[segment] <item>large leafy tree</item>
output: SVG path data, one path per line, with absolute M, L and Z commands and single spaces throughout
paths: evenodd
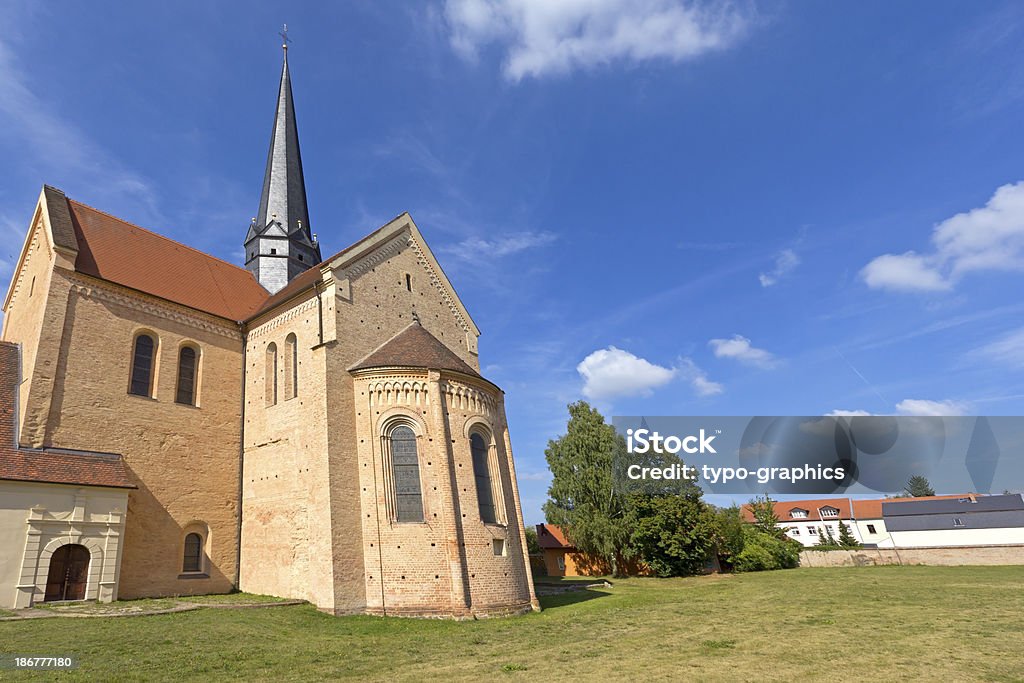
M 921 497 L 934 496 L 935 492 L 927 478 L 920 475 L 915 475 L 910 478 L 905 487 L 904 491 L 907 496 L 916 497 Z
M 633 500 L 636 519 L 632 540 L 636 549 L 650 568 L 659 576 L 675 576 L 695 574 L 703 570 L 708 560 L 717 549 L 718 531 L 714 513 L 699 498 L 679 495 L 639 496 Z
M 634 555 L 629 540 L 633 531 L 628 496 L 614 485 L 613 470 L 615 461 L 624 459 L 626 446 L 624 439 L 605 421 L 601 414 L 583 400 L 568 406 L 570 417 L 565 435 L 549 442 L 545 455 L 553 477 L 544 511 L 549 522 L 563 527 L 570 542 L 579 550 L 601 558 L 610 566 L 613 575 L 620 575 L 621 561 Z

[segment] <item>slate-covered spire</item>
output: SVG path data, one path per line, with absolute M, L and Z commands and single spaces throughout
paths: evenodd
M 266 289 L 273 293 L 281 289 L 293 278 L 321 260 L 319 246 L 311 233 L 288 60 L 287 34 L 284 30 L 284 57 L 273 126 L 258 213 L 246 236 L 246 266 Z

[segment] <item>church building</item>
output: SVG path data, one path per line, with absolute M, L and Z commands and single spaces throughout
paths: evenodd
M 478 330 L 412 218 L 405 212 L 336 254 L 323 258 L 309 218 L 286 47 L 258 213 L 244 234 L 244 266 L 225 262 L 43 186 L 6 296 L 0 360 L 0 608 L 25 608 L 43 601 L 177 596 L 241 591 L 307 600 L 328 613 L 470 618 L 537 610 L 502 391 L 479 373 Z

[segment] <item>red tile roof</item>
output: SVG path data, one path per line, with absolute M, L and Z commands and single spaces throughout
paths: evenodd
M 125 488 L 137 488 L 130 480 L 123 461 L 118 455 L 45 450 L 19 449 L 0 449 L 0 480 Z
M 846 498 L 826 498 L 824 499 L 816 499 L 793 501 L 780 501 L 774 502 L 774 510 L 780 522 L 797 521 L 813 521 L 841 519 L 851 519 L 850 499 Z M 839 510 L 838 516 L 821 518 L 820 509 L 825 507 L 832 507 Z M 754 518 L 749 505 L 749 504 L 742 505 L 742 513 L 745 521 L 753 522 Z M 792 517 L 791 512 L 795 509 L 807 510 L 807 517 Z
M 773 504 L 775 512 L 781 522 L 798 521 L 815 521 L 841 519 L 882 519 L 882 503 L 913 500 L 944 499 L 969 497 L 975 494 L 950 494 L 928 497 L 911 498 L 904 497 L 864 500 L 852 500 L 848 498 L 834 498 L 788 501 L 778 501 Z M 821 517 L 820 509 L 827 506 L 836 508 L 840 511 L 837 517 Z M 749 522 L 755 521 L 748 503 L 742 506 L 743 519 Z M 808 511 L 808 517 L 793 517 L 791 513 L 795 508 Z
M 574 549 L 574 547 L 566 538 L 562 529 L 556 525 L 546 524 L 538 524 L 536 526 L 538 537 L 538 543 L 542 549 Z
M 77 271 L 226 319 L 240 321 L 252 315 L 270 296 L 249 271 L 73 200 L 66 199 L 79 252 L 74 266 Z
M 7 342 L 0 342 L 0 480 L 52 483 L 123 488 L 134 488 L 120 455 L 50 449 L 37 450 L 18 448 L 15 430 L 15 397 L 20 379 L 20 350 L 18 345 Z
M 417 322 L 413 322 L 390 340 L 355 365 L 350 369 L 359 370 L 380 367 L 409 367 L 454 371 L 480 378 L 478 373 L 439 340 L 427 331 Z

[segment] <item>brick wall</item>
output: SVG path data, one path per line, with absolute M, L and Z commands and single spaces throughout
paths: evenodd
M 29 382 L 20 439 L 23 444 L 121 453 L 136 489 L 129 494 L 119 594 L 125 598 L 229 591 L 234 584 L 237 558 L 241 369 L 241 335 L 233 324 L 120 287 L 56 268 L 40 302 L 43 322 Z M 134 334 L 144 328 L 159 338 L 154 399 L 127 394 Z M 200 348 L 198 407 L 174 403 L 178 349 L 186 341 Z M 197 524 L 208 528 L 206 578 L 180 578 L 185 528 Z M 5 338 L 31 345 L 30 331 L 13 318 L 6 326 Z

